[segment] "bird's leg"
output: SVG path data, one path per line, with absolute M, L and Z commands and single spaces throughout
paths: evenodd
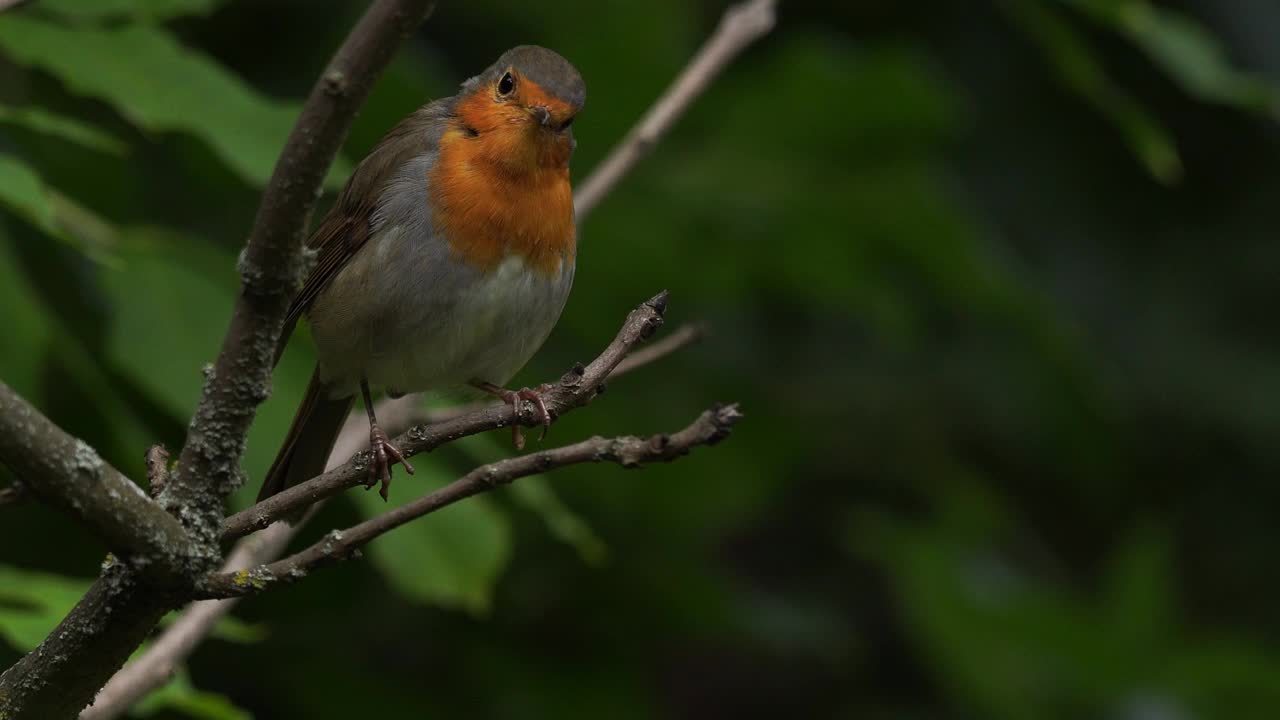
M 360 386 L 370 425 L 370 448 L 371 456 L 368 471 L 368 478 L 365 484 L 366 489 L 370 488 L 381 479 L 380 495 L 386 502 L 391 481 L 391 465 L 398 461 L 410 475 L 414 474 L 414 469 L 397 448 L 391 443 L 389 438 L 379 425 L 376 418 L 367 379 L 362 377 Z
M 539 440 L 544 439 L 551 424 L 552 419 L 542 394 L 551 389 L 549 385 L 544 384 L 532 389 L 527 387 L 514 391 L 483 381 L 476 381 L 470 383 L 476 388 L 495 397 L 512 406 L 515 417 L 512 426 L 512 433 L 513 443 L 517 449 L 522 449 L 524 445 L 524 439 L 521 431 L 520 420 L 520 401 L 527 400 L 532 402 L 538 412 L 540 421 L 543 427 Z

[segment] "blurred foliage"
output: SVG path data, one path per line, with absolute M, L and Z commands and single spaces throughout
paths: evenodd
M 1280 299 L 1278 90 L 1280 7 L 1268 3 L 1030 0 L 948 4 L 788 1 L 776 32 L 729 68 L 662 144 L 584 225 L 576 291 L 552 339 L 516 382 L 540 382 L 597 353 L 633 304 L 667 286 L 673 322 L 700 319 L 713 330 L 700 345 L 614 384 L 602 400 L 557 422 L 546 443 L 676 428 L 714 400 L 742 400 L 749 418 L 726 444 L 638 475 L 599 465 L 533 478 L 397 530 L 367 548 L 368 561 L 325 570 L 296 587 L 245 602 L 182 671 L 134 711 L 145 717 L 478 717 L 1264 718 L 1280 699 L 1280 586 L 1267 571 L 1280 543 L 1270 509 L 1280 503 L 1280 337 L 1270 311 Z M 207 364 L 215 356 L 236 291 L 235 261 L 278 150 L 317 71 L 364 6 L 354 0 L 326 3 L 324 13 L 296 0 L 38 0 L 0 15 L 0 378 L 138 479 L 146 445 L 180 446 Z M 574 170 L 582 178 L 658 95 L 714 26 L 724 2 L 520 3 L 444 3 L 376 86 L 329 180 L 331 192 L 390 125 L 523 41 L 552 46 L 579 65 L 590 89 Z M 37 503 L 0 509 L 0 666 L 32 647 L 79 596 L 103 551 L 81 528 Z M 504 433 L 415 458 L 418 475 L 397 477 L 390 505 L 363 491 L 328 505 L 299 542 L 413 499 L 479 463 L 512 453 Z M 314 358 L 304 326 L 286 353 L 249 441 L 238 508 L 249 504 L 306 384 Z
M 0 636 L 14 649 L 25 652 L 35 648 L 55 624 L 66 615 L 89 587 L 91 581 L 26 570 L 0 564 Z M 209 720 L 236 720 L 252 716 L 236 708 L 221 695 L 202 692 L 193 687 L 185 669 L 179 668 L 172 682 L 149 696 L 137 709 L 137 714 L 147 716 L 168 708 L 180 710 L 189 716 Z M 261 640 L 266 634 L 261 630 L 229 616 L 218 621 L 209 637 L 240 643 L 252 643 Z M 161 624 L 166 627 L 177 614 L 171 613 Z M 133 654 L 145 652 L 147 648 L 145 644 Z

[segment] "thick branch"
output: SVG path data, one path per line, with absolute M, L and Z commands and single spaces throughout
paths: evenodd
M 716 31 L 703 45 L 690 63 L 639 122 L 582 184 L 575 196 L 575 208 L 579 220 L 588 215 L 637 162 L 651 151 L 662 137 L 698 96 L 704 92 L 714 78 L 746 47 L 769 32 L 774 26 L 777 0 L 747 0 L 726 10 Z
M 239 266 L 243 284 L 219 356 L 208 376 L 177 469 L 163 496 L 168 504 L 181 508 L 181 515 L 199 539 L 214 545 L 220 528 L 222 500 L 242 484 L 240 461 L 247 433 L 258 406 L 269 395 L 272 360 L 285 313 L 297 287 L 305 229 L 328 168 L 346 136 L 356 112 L 404 38 L 424 20 L 435 4 L 429 0 L 378 0 L 369 7 L 314 86 L 270 178 Z
M 240 265 L 242 287 L 217 362 L 207 370 L 207 381 L 176 470 L 169 479 L 160 501 L 174 510 L 199 548 L 205 570 L 217 561 L 223 499 L 241 483 L 240 461 L 246 435 L 258 406 L 268 396 L 273 353 L 287 306 L 296 289 L 306 223 L 326 173 L 361 103 L 401 42 L 431 12 L 431 0 L 377 0 L 367 10 L 315 85 L 289 138 L 266 189 Z M 105 573 L 41 646 L 0 675 L 0 716 L 7 720 L 74 718 L 165 613 L 183 600 L 152 589 L 140 589 L 127 567 L 119 577 Z
M 233 609 L 236 599 L 204 600 L 195 602 L 149 646 L 146 652 L 123 668 L 98 692 L 93 704 L 80 712 L 79 720 L 106 720 L 120 716 L 145 695 L 169 681 L 178 667 L 221 619 Z M 298 528 L 285 523 L 279 523 L 240 542 L 229 555 L 222 568 L 222 572 L 233 572 L 254 566 L 279 557 Z
M 735 405 L 716 406 L 705 412 L 689 426 L 675 433 L 645 437 L 594 438 L 568 446 L 508 459 L 479 467 L 452 483 L 419 499 L 342 531 L 332 531 L 321 541 L 294 555 L 267 565 L 235 573 L 223 573 L 209 577 L 200 587 L 204 597 L 233 597 L 256 594 L 281 583 L 300 579 L 316 568 L 352 557 L 360 547 L 392 529 L 464 499 L 512 482 L 519 478 L 574 464 L 609 461 L 631 468 L 654 462 L 669 461 L 686 454 L 695 446 L 714 444 L 724 438 L 741 416 Z
M 172 585 L 191 574 L 185 567 L 185 561 L 192 551 L 192 544 L 182 526 L 159 505 L 148 498 L 142 489 L 106 462 L 86 443 L 67 434 L 5 384 L 0 381 L 0 460 L 22 479 L 25 490 L 52 506 L 69 514 L 103 539 L 109 549 L 141 570 L 149 578 Z
M 127 664 L 98 692 L 93 704 L 80 713 L 80 720 L 109 720 L 121 716 L 146 695 L 169 681 L 175 671 L 207 636 L 218 622 L 233 610 L 239 598 L 197 601 L 188 606 L 174 623 L 164 630 L 143 654 Z M 322 505 L 317 503 L 296 524 L 278 523 L 237 543 L 221 568 L 221 572 L 234 572 L 274 561 L 283 553 L 289 541 Z M 327 469 L 339 465 L 368 443 L 368 426 L 363 416 L 354 413 L 348 420 L 328 460 Z M 406 397 L 382 402 L 379 407 L 379 418 L 388 432 L 398 432 L 414 424 L 420 404 Z
M 38 647 L 0 675 L 0 718 L 7 720 L 55 720 L 75 717 L 111 673 L 122 664 L 172 606 L 173 599 L 153 587 L 140 584 L 134 571 L 118 562 L 110 562 L 100 576 L 72 610 Z
M 603 390 L 604 382 L 632 348 L 652 334 L 662 324 L 667 298 L 665 291 L 632 310 L 612 343 L 589 365 L 575 367 L 543 394 L 549 412 L 554 418 L 588 403 Z M 351 461 L 318 477 L 287 489 L 227 519 L 223 527 L 222 540 L 235 539 L 268 526 L 273 522 L 313 503 L 364 483 L 367 477 L 368 453 L 362 453 Z M 514 421 L 531 428 L 538 423 L 537 415 L 531 403 L 525 402 L 513 409 L 501 404 L 480 408 L 459 417 L 432 425 L 415 427 L 393 441 L 406 457 L 428 451 L 459 438 L 511 425 Z

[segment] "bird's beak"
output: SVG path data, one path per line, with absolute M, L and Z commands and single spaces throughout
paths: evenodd
M 532 114 L 542 126 L 546 127 L 550 125 L 552 116 L 549 108 L 543 105 L 540 105 L 529 108 Z

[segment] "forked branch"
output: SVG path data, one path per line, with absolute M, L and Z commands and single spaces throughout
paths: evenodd
M 554 449 L 503 460 L 479 467 L 452 483 L 407 504 L 344 530 L 330 532 L 322 540 L 295 554 L 270 564 L 238 572 L 212 575 L 200 586 L 200 597 L 223 598 L 256 594 L 283 583 L 303 579 L 313 569 L 353 557 L 359 548 L 388 531 L 464 499 L 512 482 L 516 479 L 570 465 L 591 462 L 614 462 L 628 468 L 675 459 L 699 445 L 712 445 L 727 436 L 731 428 L 742 416 L 736 405 L 715 406 L 700 415 L 692 424 L 677 432 L 644 438 L 634 437 L 596 438 Z

